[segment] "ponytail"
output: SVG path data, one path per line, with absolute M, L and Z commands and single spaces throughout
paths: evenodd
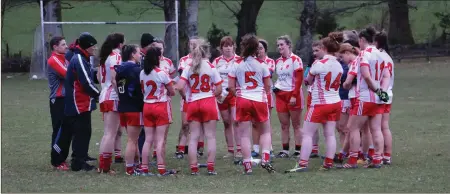
M 195 41 L 197 41 L 197 45 L 196 43 L 192 52 L 192 72 L 196 74 L 198 74 L 200 71 L 202 60 L 205 58 L 209 58 L 210 54 L 210 50 L 209 52 L 210 47 L 209 43 L 204 40 L 200 38 Z
M 144 67 L 143 69 L 145 74 L 148 75 L 152 72 L 151 71 L 160 65 L 160 57 L 162 53 L 161 50 L 161 48 L 152 46 L 148 49 L 144 59 Z
M 379 32 L 375 35 L 375 41 L 378 49 L 383 50 L 387 53 L 389 54 L 388 41 L 388 39 L 386 33 L 383 31 Z

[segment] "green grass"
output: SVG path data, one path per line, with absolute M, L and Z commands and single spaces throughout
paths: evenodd
M 63 10 L 63 21 L 160 21 L 164 19 L 162 11 L 153 9 L 146 12 L 140 17 L 136 15 L 150 5 L 147 1 L 114 2 L 121 10 L 122 14 L 118 15 L 115 10 L 108 2 L 96 1 L 65 1 L 72 4 L 75 8 Z M 303 4 L 298 1 L 264 1 L 257 20 L 258 35 L 268 40 L 272 46 L 268 46 L 270 51 L 275 51 L 274 43 L 276 38 L 281 35 L 288 34 L 296 41 L 299 37 L 299 30 L 300 24 L 298 20 Z M 40 22 L 38 3 L 14 8 L 5 14 L 4 29 L 2 36 L 2 47 L 6 40 L 9 44 L 12 52 L 22 51 L 24 55 L 31 55 L 34 39 L 34 33 Z M 95 35 L 101 43 L 109 32 L 124 32 L 129 43 L 138 43 L 142 33 L 149 32 L 160 37 L 164 36 L 164 25 L 66 25 L 62 28 L 66 37 L 70 42 L 82 32 L 88 31 Z M 418 42 L 424 42 L 428 39 L 430 29 L 433 24 L 437 25 L 439 21 L 434 17 L 432 13 L 448 10 L 447 1 L 415 1 L 414 4 L 419 8 L 416 10 L 410 9 L 410 21 L 414 38 Z M 199 22 L 199 34 L 204 37 L 213 23 L 229 32 L 234 36 L 237 32 L 235 19 L 232 14 L 220 1 L 200 1 Z M 338 17 L 338 24 L 349 29 L 359 29 L 369 24 L 376 24 L 380 21 L 382 9 L 386 9 L 386 5 L 380 5 L 361 9 L 353 14 L 347 14 Z M 339 7 L 362 3 L 357 1 L 318 1 L 319 10 L 331 7 Z M 239 4 L 233 1 L 226 1 L 230 6 L 237 8 Z M 441 33 L 441 29 L 437 27 L 437 37 Z
M 242 167 L 234 166 L 231 161 L 222 159 L 226 149 L 221 123 L 218 124 L 217 136 L 218 142 L 217 170 L 220 175 L 211 177 L 204 174 L 197 177 L 189 176 L 189 166 L 187 160 L 179 161 L 171 158 L 180 126 L 179 120 L 173 123 L 169 130 L 167 149 L 168 167 L 181 169 L 182 173 L 174 177 L 129 177 L 124 174 L 124 166 L 117 164 L 112 165 L 121 172 L 116 176 L 100 175 L 94 172 L 61 172 L 53 171 L 50 166 L 50 153 L 51 123 L 49 115 L 47 82 L 43 81 L 29 81 L 27 75 L 17 75 L 9 79 L 2 75 L 2 129 L 1 133 L 2 159 L 1 174 L 3 192 L 267 192 L 422 192 L 449 192 L 450 152 L 449 112 L 450 108 L 450 94 L 448 89 L 450 66 L 450 60 L 430 63 L 418 62 L 405 62 L 396 66 L 395 98 L 393 106 L 391 126 L 394 140 L 393 155 L 393 165 L 376 170 L 370 169 L 360 169 L 344 171 L 334 170 L 327 172 L 319 172 L 318 168 L 321 160 L 312 158 L 310 172 L 287 175 L 280 173 L 270 175 L 260 168 L 255 168 L 253 177 L 241 175 Z M 93 132 L 89 153 L 94 156 L 99 152 L 95 142 L 99 142 L 103 133 L 101 117 L 96 110 L 93 114 Z M 280 126 L 275 116 L 273 120 L 274 133 L 273 137 L 275 152 L 280 148 Z M 283 159 L 275 159 L 275 168 L 280 172 L 294 166 L 295 161 Z M 173 110 L 178 110 L 179 100 L 173 100 Z M 174 118 L 180 119 L 179 111 L 174 111 Z M 322 145 L 321 152 L 325 151 Z M 205 173 L 204 168 L 200 172 Z

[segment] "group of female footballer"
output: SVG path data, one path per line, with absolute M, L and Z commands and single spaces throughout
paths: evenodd
M 190 54 L 181 58 L 177 71 L 170 59 L 163 57 L 164 42 L 157 40 L 147 45 L 125 45 L 124 35 L 119 33 L 110 34 L 101 47 L 98 79 L 102 87 L 99 102 L 104 121 L 104 135 L 101 141 L 98 172 L 115 173 L 111 168 L 112 156 L 116 140 L 122 128 L 126 130 L 128 139 L 125 154 L 126 175 L 153 176 L 149 167 L 149 157 L 156 157 L 157 174 L 162 176 L 176 174 L 176 170 L 166 169 L 165 152 L 168 130 L 172 121 L 172 98 L 177 92 L 181 97 L 181 125 L 175 157 L 181 159 L 187 154 L 192 175 L 199 175 L 199 167 L 206 167 L 208 175 L 215 175 L 216 143 L 216 123 L 222 119 L 228 152 L 225 157 L 234 157 L 244 168 L 244 174 L 252 174 L 252 159 L 260 157 L 260 166 L 271 173 L 276 171 L 271 163 L 272 153 L 272 126 L 270 122 L 271 111 L 274 106 L 281 126 L 282 149 L 275 158 L 299 158 L 295 168 L 284 172 L 299 172 L 307 170 L 309 157 L 318 157 L 318 128 L 322 126 L 326 147 L 322 169 L 327 170 L 337 163 L 336 168 L 357 168 L 361 160 L 366 168 L 380 168 L 382 164 L 391 164 L 392 140 L 389 123 L 394 73 L 393 62 L 387 51 L 387 38 L 385 32 L 378 32 L 370 27 L 359 32 L 353 31 L 333 32 L 313 44 L 313 50 L 316 60 L 305 73 L 301 58 L 292 52 L 292 42 L 288 36 L 277 37 L 276 44 L 281 57 L 275 60 L 267 56 L 268 42 L 250 34 L 243 37 L 240 45 L 236 45 L 231 36 L 222 37 L 220 44 L 221 55 L 210 62 L 210 44 L 202 38 L 192 37 L 189 41 Z M 204 138 L 207 143 L 207 163 L 199 166 L 198 157 L 203 154 Z M 290 156 L 290 124 L 294 130 L 295 152 Z M 335 129 L 339 132 L 341 150 L 336 154 L 337 147 Z M 302 87 L 303 83 L 307 87 L 308 97 L 304 99 Z M 305 104 L 307 108 L 302 126 L 301 117 Z M 240 47 L 240 55 L 235 54 L 236 46 Z M 150 154 L 153 148 L 156 154 Z M 143 143 L 139 144 L 140 136 Z

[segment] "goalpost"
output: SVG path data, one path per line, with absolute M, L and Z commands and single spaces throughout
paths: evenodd
M 47 58 L 49 57 L 49 53 L 47 53 L 46 42 L 47 42 L 45 34 L 45 25 L 74 25 L 78 26 L 87 25 L 135 25 L 156 24 L 165 25 L 166 30 L 170 25 L 175 24 L 176 38 L 176 60 L 179 60 L 179 54 L 178 47 L 179 49 L 178 24 L 178 6 L 179 1 L 175 0 L 175 21 L 105 21 L 85 22 L 81 21 L 71 22 L 49 22 L 44 20 L 44 9 L 43 0 L 40 0 L 40 32 L 36 28 L 35 37 L 35 43 L 32 55 L 32 59 L 30 67 L 30 79 L 47 79 Z M 154 33 L 147 31 L 140 31 L 136 33 L 142 34 L 146 32 L 150 33 L 155 36 Z M 96 38 L 98 42 L 98 48 L 102 40 L 98 38 L 93 34 Z M 140 34 L 139 37 L 132 37 L 132 39 L 140 39 Z M 40 37 L 40 42 L 38 43 L 36 38 Z M 125 33 L 126 40 L 130 39 Z M 83 32 L 88 31 L 89 33 L 89 29 L 84 30 L 83 28 Z M 66 40 L 69 45 L 71 40 Z M 165 29 L 164 31 L 164 35 L 165 37 Z M 160 38 L 164 39 L 164 37 Z

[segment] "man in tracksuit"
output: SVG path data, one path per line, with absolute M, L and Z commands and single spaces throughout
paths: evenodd
M 64 38 L 65 37 L 58 36 L 54 37 L 50 41 L 50 46 L 53 52 L 47 61 L 48 75 L 48 80 L 50 92 L 50 112 L 52 123 L 53 133 L 52 131 L 51 147 L 57 151 L 59 147 L 55 143 L 59 137 L 58 134 L 62 130 L 62 126 L 64 118 L 64 97 L 65 95 L 64 82 L 66 75 L 68 62 L 64 56 L 67 51 L 68 47 Z M 68 170 L 68 166 L 65 161 L 58 161 L 56 155 L 52 153 L 51 158 L 51 164 L 58 170 Z
M 89 60 L 90 56 L 93 56 L 95 52 L 97 42 L 95 38 L 88 34 L 84 34 L 79 37 L 79 44 L 74 50 L 74 55 L 70 61 L 67 70 L 66 80 L 64 86 L 66 91 L 65 104 L 65 108 L 64 112 L 66 117 L 63 123 L 63 128 L 58 142 L 56 143 L 60 150 L 64 154 L 60 154 L 60 161 L 65 160 L 64 156 L 66 156 L 69 151 L 70 143 L 67 143 L 67 139 L 72 139 L 72 144 L 73 150 L 71 168 L 74 171 L 84 170 L 87 171 L 93 170 L 95 167 L 86 163 L 86 159 L 88 151 L 92 128 L 91 125 L 91 111 L 96 110 L 96 100 L 100 93 L 94 83 Z

